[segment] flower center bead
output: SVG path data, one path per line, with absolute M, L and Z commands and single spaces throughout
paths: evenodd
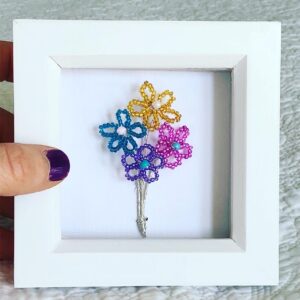
M 158 109 L 162 106 L 161 105 L 160 101 L 156 100 L 152 105 L 153 108 L 157 110 Z
M 145 160 L 141 161 L 139 166 L 141 170 L 142 169 L 145 169 L 149 167 L 150 165 L 149 161 L 148 160 Z
M 172 142 L 172 147 L 174 150 L 178 150 L 182 147 L 181 146 L 178 142 L 174 142 L 173 144 Z
M 119 128 L 118 126 L 117 132 L 119 135 L 123 135 L 123 136 L 127 134 L 127 130 L 124 126 L 120 126 Z

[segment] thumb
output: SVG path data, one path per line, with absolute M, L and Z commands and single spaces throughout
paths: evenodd
M 41 145 L 14 144 L 12 143 L 2 143 L 0 146 L 0 196 L 11 196 L 35 192 L 50 188 L 56 185 L 68 175 L 70 168 L 69 160 L 65 153 L 60 150 Z

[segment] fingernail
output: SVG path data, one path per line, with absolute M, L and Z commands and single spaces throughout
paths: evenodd
M 70 164 L 69 160 L 67 156 L 63 151 L 56 149 L 51 149 L 46 152 L 46 156 L 50 164 L 49 180 L 52 181 L 58 181 L 62 180 L 68 175 L 70 168 Z

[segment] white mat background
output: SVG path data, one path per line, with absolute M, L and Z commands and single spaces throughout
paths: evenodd
M 147 238 L 225 238 L 229 236 L 230 210 L 230 178 L 231 74 L 224 71 L 216 72 L 165 70 L 105 70 L 73 69 L 63 71 L 60 83 L 60 114 L 64 116 L 60 121 L 60 137 L 59 148 L 66 152 L 71 162 L 71 171 L 67 179 L 60 188 L 61 218 L 62 235 L 67 238 L 140 238 L 136 223 L 136 201 L 134 184 L 124 178 L 124 169 L 120 163 L 121 153 L 111 153 L 107 148 L 108 139 L 101 137 L 98 132 L 98 125 L 109 122 L 115 122 L 115 113 L 118 108 L 126 108 L 127 103 L 134 98 L 140 99 L 139 87 L 146 79 L 151 82 L 158 93 L 168 88 L 174 92 L 176 99 L 172 106 L 182 114 L 181 122 L 174 124 L 175 129 L 185 124 L 191 129 L 187 142 L 193 146 L 193 155 L 191 159 L 183 161 L 181 166 L 175 170 L 166 169 L 159 171 L 159 181 L 148 186 L 145 212 L 149 220 L 147 224 Z M 156 133 L 149 134 L 149 140 L 156 141 Z

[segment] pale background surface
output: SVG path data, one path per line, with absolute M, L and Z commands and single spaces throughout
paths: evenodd
M 32 299 L 60 299 L 64 297 L 71 299 L 208 299 L 300 299 L 300 217 L 300 174 L 299 163 L 300 137 L 299 133 L 300 123 L 300 94 L 299 90 L 300 74 L 300 40 L 299 36 L 300 16 L 300 4 L 298 0 L 262 0 L 212 1 L 208 0 L 166 1 L 153 0 L 148 2 L 136 0 L 120 1 L 84 1 L 73 1 L 69 0 L 61 1 L 39 1 L 31 0 L 19 1 L 15 0 L 9 1 L 0 0 L 0 39 L 12 39 L 12 19 L 18 18 L 81 19 L 115 19 L 178 20 L 233 21 L 282 21 L 282 62 L 281 85 L 281 143 L 280 212 L 280 283 L 278 287 L 157 287 L 137 288 L 133 287 L 123 288 L 83 288 L 22 289 L 14 290 L 12 286 L 12 266 L 8 263 L 1 263 L 0 274 L 0 299 L 19 299 L 23 298 Z M 11 85 L 7 84 L 0 91 L 0 106 L 12 111 L 13 106 Z
M 124 178 L 124 169 L 120 162 L 122 153 L 111 153 L 107 148 L 108 139 L 98 135 L 98 125 L 109 122 L 116 122 L 115 112 L 119 108 L 123 109 L 131 99 L 140 99 L 139 86 L 146 80 L 152 83 L 158 94 L 167 89 L 173 90 L 176 100 L 171 106 L 182 114 L 181 122 L 174 124 L 175 129 L 185 124 L 190 128 L 190 135 L 186 142 L 194 146 L 192 159 L 182 160 L 182 165 L 174 170 L 168 169 L 160 170 L 159 181 L 149 185 L 146 202 L 147 230 L 147 238 L 229 238 L 230 158 L 230 144 L 231 76 L 230 72 L 214 72 L 159 70 L 99 70 L 77 69 L 62 71 L 60 86 L 60 100 L 59 113 L 65 117 L 60 118 L 60 148 L 68 154 L 71 162 L 71 173 L 60 189 L 62 235 L 68 238 L 140 238 L 136 224 L 136 200 L 134 184 Z M 157 134 L 149 133 L 149 143 L 156 144 Z

